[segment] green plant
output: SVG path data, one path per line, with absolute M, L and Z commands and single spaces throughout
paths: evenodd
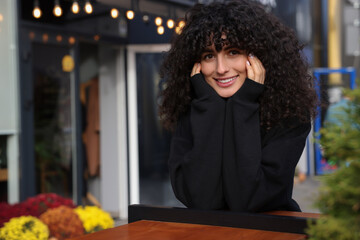
M 340 166 L 336 172 L 323 177 L 324 185 L 320 191 L 319 199 L 317 201 L 317 205 L 323 214 L 321 218 L 317 220 L 315 224 L 310 223 L 307 232 L 310 236 L 310 240 L 326 240 L 330 239 L 343 240 L 360 240 L 360 143 L 360 89 L 351 90 L 345 91 L 345 96 L 349 99 L 348 106 L 343 111 L 342 116 L 337 116 L 340 124 L 326 124 L 324 128 L 320 131 L 322 135 L 320 142 L 324 149 L 325 157 L 333 163 Z

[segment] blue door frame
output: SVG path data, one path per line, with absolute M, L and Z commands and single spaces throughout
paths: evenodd
M 313 72 L 315 79 L 315 87 L 319 101 L 321 101 L 320 77 L 322 75 L 329 75 L 335 73 L 345 74 L 349 74 L 350 76 L 350 89 L 354 89 L 356 86 L 355 80 L 356 78 L 356 72 L 355 68 L 351 67 L 347 67 L 349 68 L 328 69 L 330 68 L 314 68 Z M 319 105 L 317 109 L 318 113 L 316 119 L 315 117 L 314 128 L 314 133 L 316 141 L 315 142 L 315 174 L 320 175 L 324 174 L 324 173 L 323 169 L 325 165 L 321 162 L 322 156 L 320 149 L 319 142 L 321 136 L 319 132 L 319 131 L 321 127 L 321 108 Z

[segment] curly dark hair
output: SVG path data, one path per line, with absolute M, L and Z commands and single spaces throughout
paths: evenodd
M 165 58 L 160 72 L 162 77 L 166 80 L 166 86 L 160 95 L 162 99 L 159 110 L 160 118 L 165 128 L 170 129 L 174 128 L 179 117 L 188 110 L 193 96 L 189 78 L 194 64 L 200 61 L 201 55 L 205 49 L 213 44 L 218 52 L 224 45 L 221 35 L 225 34 L 227 43 L 245 51 L 247 54 L 252 53 L 259 58 L 266 70 L 265 89 L 260 99 L 260 124 L 268 130 L 282 119 L 296 117 L 303 122 L 309 122 L 315 115 L 317 99 L 312 76 L 308 73 L 308 65 L 301 51 L 304 47 L 298 40 L 293 30 L 281 23 L 279 19 L 267 12 L 264 7 L 255 1 L 241 0 L 225 3 L 212 3 L 208 5 L 197 4 L 186 13 L 184 26 L 181 33 L 173 39 L 171 48 Z

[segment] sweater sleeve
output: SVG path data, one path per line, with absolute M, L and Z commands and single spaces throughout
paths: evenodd
M 195 91 L 196 95 L 195 99 L 191 102 L 191 110 L 179 120 L 177 126 L 175 134 L 173 135 L 170 152 L 169 165 L 170 176 L 173 189 L 176 196 L 184 205 L 191 208 L 206 209 L 220 209 L 224 208 L 223 192 L 221 171 L 222 159 L 222 143 L 225 111 L 225 101 L 206 83 L 201 74 L 197 74 L 191 78 L 192 85 Z
M 284 124 L 280 123 L 274 127 L 261 139 L 258 98 L 263 90 L 264 86 L 249 79 L 246 79 L 244 84 L 237 93 L 228 100 L 226 104 L 224 135 L 223 164 L 223 172 L 224 190 L 225 201 L 231 210 L 238 211 L 254 212 L 281 209 L 292 210 L 288 208 L 293 204 L 292 196 L 292 187 L 295 168 L 303 150 L 306 138 L 310 130 L 310 124 L 304 124 L 300 123 L 296 120 L 288 120 L 292 122 Z

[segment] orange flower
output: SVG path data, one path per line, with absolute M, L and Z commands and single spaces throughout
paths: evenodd
M 44 222 L 48 227 L 50 231 L 50 236 L 58 239 L 59 240 L 80 236 L 84 234 L 84 229 L 81 221 L 73 209 L 65 206 L 61 206 L 53 209 L 49 209 L 44 213 L 40 216 L 40 220 Z

